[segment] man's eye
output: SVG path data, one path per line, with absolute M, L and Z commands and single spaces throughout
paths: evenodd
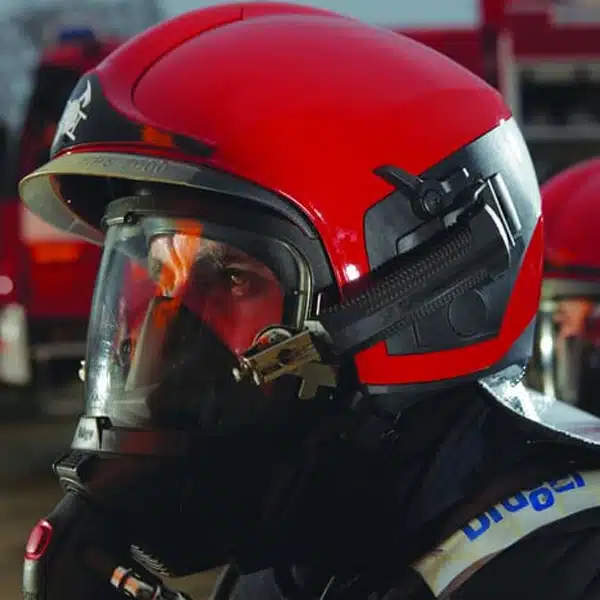
M 226 271 L 227 283 L 232 294 L 238 296 L 246 296 L 252 294 L 257 286 L 257 277 L 250 271 L 244 269 L 234 268 L 228 268 Z
M 229 279 L 233 285 L 241 285 L 247 281 L 246 274 L 240 270 L 236 269 L 229 269 Z

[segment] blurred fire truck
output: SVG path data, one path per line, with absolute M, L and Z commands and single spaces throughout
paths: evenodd
M 573 163 L 600 153 L 600 0 L 481 0 L 473 5 L 478 14 L 473 20 L 477 24 L 472 28 L 413 30 L 403 32 L 447 55 L 495 85 L 505 97 L 523 128 L 541 181 Z
M 63 29 L 56 41 L 43 51 L 33 78 L 33 84 L 18 143 L 14 145 L 18 152 L 12 166 L 9 187 L 0 204 L 0 380 L 5 390 L 27 392 L 22 394 L 3 394 L 17 399 L 19 411 L 30 411 L 36 408 L 36 396 L 32 387 L 43 366 L 57 360 L 79 360 L 84 354 L 86 325 L 100 253 L 99 248 L 51 228 L 31 213 L 17 200 L 15 184 L 23 176 L 48 160 L 49 150 L 58 121 L 72 89 L 81 75 L 100 61 L 119 45 L 119 41 L 107 38 L 98 39 L 90 29 Z
M 18 200 L 16 186 L 19 178 L 47 160 L 50 146 L 58 121 L 72 89 L 79 77 L 130 36 L 158 22 L 164 16 L 156 0 L 20 0 L 11 11 L 4 4 L 0 24 L 0 48 L 11 60 L 0 61 L 0 75 L 7 84 L 0 89 L 0 109 L 7 122 L 7 157 L 1 174 L 4 178 L 0 200 L 0 416 L 16 410 L 24 414 L 50 410 L 48 395 L 35 393 L 56 381 L 54 375 L 65 375 L 75 379 L 79 361 L 84 357 L 87 320 L 100 253 L 99 248 L 48 226 L 26 210 Z

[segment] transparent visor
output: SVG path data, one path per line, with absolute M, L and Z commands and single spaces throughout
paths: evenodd
M 291 324 L 298 314 L 298 306 L 294 304 L 297 267 L 293 258 L 282 249 L 249 234 L 233 243 L 210 237 L 201 222 L 189 219 L 143 217 L 134 224 L 117 224 L 109 227 L 95 293 L 89 330 L 86 363 L 86 414 L 97 416 L 107 416 L 117 423 L 141 426 L 149 424 L 215 427 L 230 419 L 238 421 L 268 402 L 268 391 L 253 385 L 238 385 L 231 374 L 239 356 L 249 348 L 264 329 L 274 325 Z
M 594 299 L 577 297 L 542 301 L 538 317 L 533 357 L 528 369 L 527 378 L 530 387 L 564 401 L 594 412 L 600 411 L 600 397 L 597 390 L 600 383 L 600 304 Z

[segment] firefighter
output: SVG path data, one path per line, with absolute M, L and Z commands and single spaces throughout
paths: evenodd
M 53 145 L 51 161 L 22 180 L 19 193 L 30 209 L 57 227 L 70 230 L 104 246 L 91 314 L 85 370 L 85 409 L 68 452 L 53 466 L 66 496 L 32 531 L 26 547 L 23 586 L 28 598 L 178 597 L 161 584 L 162 576 L 182 576 L 229 564 L 215 591 L 215 598 L 340 598 L 597 598 L 599 589 L 600 463 L 595 418 L 528 391 L 521 382 L 532 348 L 542 273 L 543 246 L 539 188 L 523 136 L 498 92 L 445 57 L 405 37 L 318 8 L 251 2 L 205 8 L 167 21 L 133 39 L 81 79 L 68 102 Z
M 597 235 L 600 230 L 600 205 L 597 191 L 600 185 L 600 159 L 593 158 L 574 165 L 555 175 L 542 186 L 542 202 L 545 231 L 545 270 L 533 363 L 530 370 L 532 384 L 542 391 L 594 414 L 600 414 L 600 404 L 597 391 L 600 385 L 600 249 Z

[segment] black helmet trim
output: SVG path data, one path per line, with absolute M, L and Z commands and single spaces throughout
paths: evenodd
M 184 135 L 157 129 L 147 124 L 135 121 L 114 109 L 105 96 L 97 74 L 92 72 L 81 77 L 73 89 L 61 116 L 51 148 L 51 157 L 83 144 L 99 143 L 138 142 L 155 139 L 161 140 L 169 146 L 196 156 L 210 157 L 215 149 L 212 145 Z
M 507 229 L 516 242 L 511 251 L 511 265 L 516 266 L 508 274 L 473 290 L 464 299 L 426 321 L 416 323 L 413 330 L 404 328 L 385 340 L 388 355 L 399 356 L 448 351 L 498 337 L 520 270 L 517 266 L 523 261 L 539 219 L 539 192 L 533 169 L 528 160 L 527 149 L 514 119 L 508 119 L 482 136 L 453 153 L 417 177 L 400 174 L 389 168 L 379 168 L 377 173 L 396 188 L 393 192 L 369 208 L 365 215 L 365 239 L 370 268 L 374 270 L 394 258 L 422 245 L 445 229 L 454 218 L 453 211 L 462 204 L 472 202 L 474 193 L 480 194 L 504 221 Z M 487 184 L 477 187 L 477 179 Z

